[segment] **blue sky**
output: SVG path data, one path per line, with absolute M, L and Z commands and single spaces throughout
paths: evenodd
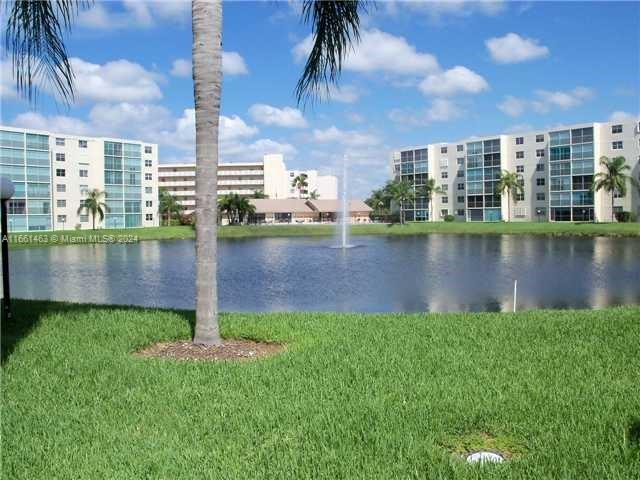
M 223 85 L 221 154 L 223 161 L 255 160 L 264 153 L 283 152 L 289 169 L 315 168 L 324 173 L 337 172 L 343 154 L 349 154 L 355 193 L 362 197 L 389 178 L 389 151 L 402 146 L 454 140 L 474 135 L 550 127 L 556 125 L 637 115 L 640 110 L 640 4 L 636 2 L 381 2 L 363 18 L 362 41 L 346 61 L 339 88 L 327 101 L 304 110 L 296 105 L 293 92 L 302 67 L 311 30 L 300 22 L 299 3 L 266 1 L 224 3 L 223 39 L 225 80 Z M 181 2 L 97 2 L 91 10 L 82 13 L 67 43 L 77 76 L 78 101 L 70 109 L 55 103 L 45 89 L 34 107 L 15 96 L 8 61 L 2 58 L 2 123 L 78 134 L 116 136 L 160 143 L 160 162 L 193 161 L 193 102 L 189 60 L 191 52 L 190 4 Z

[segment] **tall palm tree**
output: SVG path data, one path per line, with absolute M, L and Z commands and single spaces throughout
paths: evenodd
M 615 157 L 611 159 L 603 155 L 600 159 L 600 165 L 604 167 L 605 171 L 594 174 L 594 181 L 592 185 L 592 191 L 596 192 L 602 189 L 611 195 L 611 221 L 614 221 L 614 200 L 616 193 L 624 197 L 627 192 L 627 183 L 630 183 L 639 188 L 640 186 L 636 179 L 624 172 L 630 171 L 630 166 L 626 164 L 626 159 L 622 156 Z
M 298 190 L 300 196 L 302 197 L 303 191 L 307 186 L 308 188 L 308 184 L 307 180 L 308 176 L 306 173 L 302 173 L 294 178 L 291 185 Z
M 162 187 L 159 190 L 159 197 L 158 201 L 159 205 L 159 212 L 162 219 L 166 219 L 166 224 L 170 226 L 172 217 L 179 215 L 185 208 L 180 204 L 178 202 L 174 196 L 170 194 L 166 188 Z
M 419 196 L 424 196 L 427 200 L 427 205 L 429 213 L 429 220 L 434 221 L 432 209 L 432 201 L 434 194 L 443 194 L 444 192 L 441 186 L 437 186 L 434 178 L 428 178 L 423 186 L 419 187 L 417 194 Z
M 501 194 L 507 193 L 508 211 L 508 217 L 507 221 L 510 221 L 511 215 L 510 200 L 512 196 L 515 202 L 518 194 L 524 193 L 524 188 L 517 173 L 504 170 L 503 171 L 496 186 L 496 193 Z
M 238 197 L 234 199 L 235 201 L 235 207 L 237 214 L 238 223 L 243 224 L 246 217 L 247 217 L 255 213 L 255 206 L 245 197 L 236 196 Z
M 219 198 L 218 205 L 218 210 L 220 214 L 226 214 L 229 225 L 233 224 L 235 219 L 235 211 L 234 200 L 232 195 L 224 195 Z
M 406 202 L 414 201 L 415 197 L 414 187 L 411 183 L 405 180 L 395 180 L 390 184 L 389 189 L 393 200 L 399 203 L 400 207 L 400 215 L 401 225 L 404 225 L 405 221 L 405 210 L 404 206 Z
M 92 214 L 92 229 L 95 230 L 95 222 L 96 216 L 99 216 L 100 221 L 104 220 L 105 212 L 109 212 L 106 203 L 101 200 L 106 194 L 97 189 L 92 189 L 87 194 L 87 198 L 81 201 L 81 203 L 76 213 L 80 215 L 85 211 Z
M 209 345 L 221 345 L 218 323 L 217 292 L 216 274 L 217 270 L 217 181 L 219 118 L 222 82 L 222 0 L 192 0 L 192 56 L 196 126 L 196 324 L 194 343 Z M 62 35 L 69 30 L 78 10 L 91 2 L 78 0 L 45 0 L 34 2 L 15 0 L 7 19 L 6 40 L 7 50 L 11 51 L 19 91 L 31 98 L 38 81 L 49 81 L 68 104 L 73 100 L 74 78 Z M 337 84 L 344 60 L 352 43 L 359 40 L 360 14 L 366 8 L 362 0 L 327 1 L 303 0 L 302 15 L 303 21 L 312 26 L 313 44 L 302 74 L 295 88 L 295 94 L 299 104 L 309 100 L 326 98 L 330 84 Z

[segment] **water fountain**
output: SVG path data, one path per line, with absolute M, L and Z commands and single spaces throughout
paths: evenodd
M 348 169 L 347 164 L 348 160 L 346 155 L 343 156 L 342 181 L 340 196 L 339 215 L 337 226 L 337 244 L 332 248 L 346 249 L 354 247 L 349 241 L 350 215 L 350 209 L 349 211 L 350 201 L 348 187 Z

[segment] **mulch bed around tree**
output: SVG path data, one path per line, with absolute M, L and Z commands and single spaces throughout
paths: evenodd
M 145 357 L 164 358 L 180 360 L 202 360 L 206 361 L 225 360 L 249 360 L 274 355 L 285 350 L 285 345 L 275 343 L 259 342 L 255 342 L 250 340 L 234 339 L 225 340 L 221 346 L 214 346 L 196 345 L 189 341 L 162 342 L 147 347 L 136 353 L 136 355 Z

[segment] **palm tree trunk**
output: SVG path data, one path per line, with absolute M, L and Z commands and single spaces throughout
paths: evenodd
M 614 205 L 615 191 L 612 191 L 611 194 L 611 221 L 613 224 L 614 220 Z
M 508 216 L 507 221 L 509 222 L 511 218 L 510 201 L 510 193 L 509 191 L 507 192 L 508 196 L 507 200 L 508 202 Z
M 95 230 L 95 212 L 92 212 L 92 230 Z
M 196 131 L 196 320 L 194 344 L 217 345 L 222 344 L 218 323 L 217 280 L 217 181 L 219 118 L 222 82 L 222 0 L 192 0 L 192 18 L 193 40 L 192 50 Z

